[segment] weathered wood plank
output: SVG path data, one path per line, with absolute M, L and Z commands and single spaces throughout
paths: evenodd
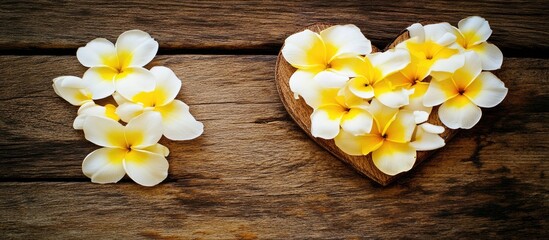
M 281 1 L 277 0 L 261 1 L 225 1 L 221 4 L 216 1 L 158 1 L 152 2 L 139 0 L 119 2 L 96 0 L 82 1 L 4 1 L 0 6 L 0 51 L 13 52 L 19 49 L 27 49 L 30 54 L 36 49 L 74 49 L 97 37 L 104 37 L 113 40 L 123 31 L 136 28 L 149 32 L 158 39 L 164 52 L 172 49 L 201 50 L 212 52 L 219 50 L 260 50 L 272 53 L 276 53 L 286 37 L 296 31 L 314 23 L 323 22 L 337 24 L 353 23 L 360 27 L 376 46 L 384 46 L 391 42 L 394 37 L 410 24 L 423 20 L 446 21 L 456 25 L 459 20 L 470 15 L 479 15 L 488 19 L 494 31 L 491 40 L 503 49 L 505 53 L 515 56 L 525 55 L 546 57 L 549 50 L 549 29 L 545 21 L 549 18 L 549 6 L 544 0 L 530 1 L 521 0 L 503 1 L 431 1 L 425 0 L 411 1 L 355 1 L 351 0 L 331 1 Z M 60 53 L 54 51 L 48 53 Z
M 509 176 L 502 170 L 485 179 L 472 181 L 466 177 L 451 178 L 444 181 L 432 181 L 417 185 L 410 182 L 391 186 L 387 188 L 376 188 L 365 182 L 348 182 L 311 176 L 301 180 L 298 185 L 294 178 L 284 181 L 276 177 L 248 179 L 236 175 L 214 179 L 188 179 L 160 185 L 151 189 L 128 183 L 101 186 L 89 183 L 1 183 L 0 213 L 2 217 L 0 229 L 4 238 L 31 239 L 41 238 L 54 239 L 134 239 L 138 238 L 171 239 L 349 239 L 378 238 L 390 239 L 401 238 L 429 239 L 433 237 L 444 239 L 467 238 L 503 238 L 540 239 L 547 236 L 548 232 L 546 217 L 549 213 L 547 206 L 547 184 L 524 182 Z
M 205 123 L 205 134 L 196 140 L 179 142 L 163 141 L 171 150 L 170 160 L 170 179 L 213 179 L 238 176 L 244 179 L 261 179 L 267 183 L 276 179 L 275 183 L 293 180 L 301 184 L 303 179 L 317 178 L 327 178 L 331 181 L 370 182 L 352 171 L 310 140 L 287 115 L 278 97 L 273 73 L 276 56 L 215 56 L 186 55 L 182 56 L 161 56 L 152 64 L 169 66 L 184 80 L 182 91 L 178 98 L 188 102 L 195 117 Z M 85 181 L 80 168 L 82 158 L 97 147 L 83 139 L 82 133 L 71 128 L 71 122 L 76 113 L 76 107 L 71 106 L 55 95 L 50 85 L 53 78 L 65 74 L 81 74 L 85 69 L 79 65 L 74 57 L 29 56 L 2 56 L 0 60 L 0 74 L 4 79 L 0 83 L 0 181 L 29 181 L 44 179 L 68 179 Z M 484 110 L 484 117 L 474 129 L 460 133 L 456 138 L 424 165 L 402 180 L 422 183 L 466 177 L 471 180 L 492 177 L 492 172 L 503 171 L 504 176 L 532 183 L 547 182 L 544 177 L 549 165 L 546 160 L 548 156 L 547 117 L 549 61 L 537 59 L 506 59 L 502 70 L 496 72 L 506 83 L 510 90 L 507 99 L 497 108 Z

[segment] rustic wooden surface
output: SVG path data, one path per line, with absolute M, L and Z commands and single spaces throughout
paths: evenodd
M 246 3 L 224 2 L 220 4 L 206 1 L 145 4 L 135 0 L 127 4 L 102 2 L 31 2 L 13 1 L 0 4 L 0 235 L 3 239 L 274 239 L 455 238 L 492 238 L 541 239 L 548 237 L 549 195 L 548 131 L 549 73 L 547 33 L 548 5 L 543 1 L 412 2 L 386 1 L 365 2 L 337 1 L 332 9 L 321 1 L 294 2 L 262 1 Z M 493 42 L 502 47 L 506 56 L 502 69 L 495 72 L 511 89 L 505 101 L 495 108 L 483 110 L 483 119 L 473 129 L 460 132 L 452 141 L 413 171 L 384 188 L 361 176 L 314 143 L 288 116 L 278 96 L 274 80 L 276 55 L 286 36 L 314 22 L 356 23 L 377 46 L 385 46 L 407 25 L 425 18 L 456 24 L 459 19 L 473 13 L 488 18 L 494 31 Z M 85 70 L 76 60 L 75 49 L 96 37 L 106 37 L 114 41 L 118 34 L 133 27 L 146 30 L 160 42 L 161 53 L 151 65 L 168 65 L 184 82 L 179 98 L 189 104 L 195 117 L 205 123 L 205 133 L 198 139 L 183 142 L 161 141 L 171 149 L 169 179 L 154 188 L 141 187 L 128 179 L 113 185 L 93 185 L 81 172 L 81 160 L 97 146 L 83 140 L 83 134 L 70 128 L 77 109 L 55 95 L 50 80 L 59 75 L 81 75 Z

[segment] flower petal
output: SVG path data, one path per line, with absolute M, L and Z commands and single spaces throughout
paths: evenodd
M 327 64 L 326 59 L 326 50 L 322 40 L 318 34 L 307 29 L 301 32 L 295 33 L 287 38 L 281 51 L 283 56 L 289 64 L 290 63 L 293 67 L 300 69 L 324 68 Z
M 428 151 L 440 148 L 444 146 L 445 144 L 444 139 L 443 139 L 437 134 L 426 132 L 423 128 L 419 127 L 418 127 L 415 134 L 414 139 L 414 141 L 410 142 L 410 145 L 418 151 Z
M 482 107 L 489 108 L 493 107 L 499 104 L 504 99 L 507 94 L 508 90 L 505 86 L 503 82 L 493 74 L 489 72 L 482 72 L 467 88 L 464 94 L 467 97 L 474 103 L 478 106 Z
M 99 113 L 97 114 L 93 114 L 96 116 L 100 116 L 100 114 L 99 114 L 101 111 L 96 110 L 99 106 L 92 101 L 84 104 L 78 109 L 78 116 L 74 119 L 73 124 L 73 128 L 77 130 L 82 130 L 85 120 L 88 115 L 80 113 L 90 111 L 89 109 L 95 113 Z
M 53 87 L 56 94 L 71 104 L 77 106 L 79 106 L 91 101 L 92 101 L 92 94 L 85 87 L 84 81 L 80 78 L 72 76 L 61 76 L 53 79 Z
M 142 149 L 142 150 L 158 154 L 163 156 L 166 157 L 168 156 L 170 152 L 168 148 L 165 146 L 159 143 L 156 144 Z
M 465 40 L 469 46 L 476 45 L 487 40 L 490 36 L 492 32 L 488 22 L 484 18 L 477 16 L 473 16 L 465 18 L 459 21 L 458 27 L 462 35 L 464 36 Z
M 121 124 L 114 120 L 109 118 L 94 116 L 88 116 L 85 120 L 83 125 L 83 129 L 85 136 L 87 140 L 97 145 L 105 147 L 118 148 L 127 148 L 126 140 L 124 134 L 124 128 Z
M 386 135 L 386 139 L 395 142 L 405 143 L 410 141 L 412 137 L 416 125 L 415 122 L 415 117 L 412 112 L 406 111 L 399 111 L 396 116 L 395 120 L 392 122 L 384 133 Z
M 443 80 L 448 78 L 452 76 L 455 71 L 460 68 L 462 68 L 465 62 L 465 55 L 463 54 L 457 54 L 445 59 L 440 59 L 435 62 L 432 66 L 430 75 L 437 80 Z
M 136 67 L 127 68 L 121 73 L 116 76 L 115 81 L 116 87 L 116 91 L 126 99 L 131 99 L 137 94 L 141 92 L 149 92 L 154 90 L 155 84 L 154 75 L 144 68 Z
M 329 105 L 331 106 L 324 106 L 314 110 L 311 116 L 311 134 L 315 137 L 319 137 L 325 139 L 332 139 L 338 135 L 340 128 L 340 123 L 343 116 L 346 112 L 343 107 L 339 106 Z
M 362 155 L 362 143 L 361 141 L 362 137 L 360 136 L 356 136 L 343 130 L 339 132 L 339 133 L 334 139 L 336 146 L 344 152 L 349 155 L 357 156 Z
M 125 170 L 129 177 L 137 183 L 144 186 L 153 186 L 158 184 L 163 181 L 167 177 L 168 173 L 169 163 L 163 155 L 141 150 L 136 150 L 132 149 L 131 151 L 127 153 L 125 158 L 123 162 L 123 166 Z
M 356 135 L 361 135 L 365 134 L 370 133 L 373 123 L 373 118 L 371 114 L 367 111 L 362 109 L 357 108 L 353 108 L 346 113 L 341 120 L 341 126 L 343 130 L 349 133 Z
M 129 146 L 133 149 L 139 149 L 143 148 L 148 147 L 155 144 L 159 141 L 162 136 L 162 119 L 161 115 L 157 112 L 151 111 L 147 111 L 129 121 L 124 130 L 125 136 L 127 140 Z
M 413 111 L 413 113 L 415 121 L 416 124 L 421 123 L 427 121 L 429 117 L 429 113 L 424 111 Z
M 374 85 L 374 89 L 375 97 L 383 104 L 391 108 L 399 108 L 409 104 L 409 96 L 412 92 L 409 91 L 405 88 L 397 88 L 393 89 L 389 81 L 383 80 L 378 82 Z
M 443 22 L 444 23 L 430 24 L 424 26 L 425 36 L 425 40 L 427 41 L 431 41 L 443 46 L 446 46 L 455 42 L 456 41 L 456 37 L 453 33 L 453 28 L 449 23 Z
M 465 96 L 459 95 L 447 101 L 441 105 L 438 112 L 440 120 L 443 124 L 449 128 L 454 129 L 460 128 L 465 129 L 469 129 L 476 125 L 480 119 L 482 114 L 481 109 L 472 102 Z
M 413 24 L 406 29 L 408 30 L 410 37 L 410 39 L 415 38 L 414 41 L 423 42 L 425 41 L 425 33 L 423 25 L 419 23 L 415 23 Z M 401 46 L 403 46 L 402 44 Z
M 417 81 L 413 74 L 411 78 L 406 75 L 412 71 L 408 70 L 408 67 L 407 67 L 401 71 L 392 74 L 388 76 L 383 79 L 390 82 L 391 86 L 396 87 L 410 87 L 417 82 L 421 81 L 421 79 L 417 78 Z
M 97 183 L 105 184 L 106 183 L 115 183 L 122 179 L 125 175 L 125 171 L 122 163 L 127 151 L 126 149 L 108 148 L 101 148 L 94 151 L 87 155 L 82 164 L 82 170 L 85 175 L 90 178 L 92 182 Z
M 366 78 L 362 76 L 357 76 L 359 77 L 352 78 L 348 83 L 348 89 L 355 95 L 361 98 L 368 99 L 372 98 L 375 94 L 374 89 L 369 80 Z
M 366 56 L 370 61 L 373 66 L 380 71 L 381 75 L 376 77 L 380 79 L 384 79 L 387 76 L 398 71 L 403 69 L 409 64 L 411 60 L 410 55 L 408 51 L 404 49 L 395 49 L 384 52 L 370 54 Z
M 384 143 L 385 142 L 381 136 L 377 135 L 363 135 L 365 136 L 360 136 L 361 138 L 362 147 L 361 152 L 362 150 L 362 155 L 367 155 L 370 153 L 375 151 L 381 147 Z
M 120 64 L 120 69 L 124 69 L 128 67 L 142 67 L 151 61 L 155 56 L 158 50 L 159 46 L 157 42 L 147 33 L 140 30 L 130 30 L 121 34 L 118 38 L 115 45 Z
M 366 110 L 368 110 L 369 106 L 370 105 L 368 100 L 357 96 L 350 91 L 349 86 L 347 86 L 337 90 L 337 94 L 335 97 L 335 102 L 339 105 L 344 105 L 348 108 L 356 108 Z M 322 91 L 326 93 L 326 90 Z
M 116 114 L 120 117 L 121 120 L 125 122 L 129 122 L 129 121 L 143 113 L 144 109 L 143 105 L 129 102 L 119 105 L 116 110 Z
M 476 53 L 472 52 L 464 52 L 465 60 L 463 67 L 460 68 L 455 71 L 452 77 L 455 84 L 458 89 L 462 90 L 466 89 L 469 84 L 481 73 L 482 69 L 482 65 L 480 59 Z
M 372 115 L 377 125 L 377 129 L 383 134 L 395 118 L 399 110 L 400 109 L 392 108 L 388 107 L 382 104 L 378 99 L 375 98 L 371 100 L 369 111 Z
M 156 66 L 152 68 L 151 67 L 150 71 L 154 76 L 156 80 L 155 93 L 156 105 L 161 106 L 165 105 L 173 101 L 179 92 L 181 88 L 181 81 L 175 74 L 172 70 L 166 67 L 160 66 Z
M 80 47 L 77 51 L 77 58 L 81 64 L 87 67 L 109 67 L 116 68 L 118 65 L 118 60 L 114 44 L 106 39 L 102 38 L 98 38 L 93 40 L 88 43 L 84 47 Z
M 98 105 L 93 102 L 89 102 L 81 106 L 78 111 L 78 115 L 75 119 L 73 123 L 73 128 L 79 130 L 83 129 L 84 123 L 86 118 L 90 116 L 94 116 L 108 118 L 115 120 L 113 121 L 117 121 L 120 119 L 116 113 L 116 106 L 111 104 L 107 104 L 103 106 Z
M 427 114 L 431 114 L 432 107 L 427 107 L 423 105 L 423 99 L 426 92 L 430 84 L 425 82 L 419 82 L 412 87 L 413 91 L 413 92 L 409 97 L 409 104 L 404 106 L 402 109 L 404 110 L 408 110 L 413 112 L 416 111 L 426 112 Z
M 368 69 L 366 64 L 370 64 L 365 62 L 364 58 L 360 56 L 354 56 L 356 57 L 340 58 L 336 58 L 330 62 L 330 70 L 342 75 L 349 77 L 355 77 L 359 75 L 365 75 Z
M 336 73 L 336 72 L 329 69 L 317 73 L 313 79 L 313 80 L 318 83 L 320 87 L 327 88 L 340 88 L 344 86 L 349 79 L 347 76 L 340 74 Z
M 352 134 L 345 131 L 341 131 L 334 139 L 336 145 L 340 149 L 347 154 L 355 156 L 366 155 L 380 147 L 383 143 L 383 139 L 380 136 L 372 135 L 356 136 Z
M 54 80 L 54 82 L 59 81 L 57 79 L 61 80 L 60 82 L 59 80 L 60 87 L 67 88 L 87 89 L 89 85 L 89 82 L 87 82 L 81 78 L 74 76 L 62 76 L 55 79 Z
M 409 171 L 413 166 L 416 160 L 416 151 L 410 144 L 406 143 L 394 143 L 390 141 L 384 141 L 382 146 L 380 147 L 372 153 L 372 157 L 374 165 L 382 172 L 388 175 L 394 176 L 399 173 Z
M 365 55 L 371 53 L 372 49 L 370 40 L 367 39 L 362 33 L 359 28 L 351 24 L 346 25 L 338 25 L 330 27 L 321 31 L 320 35 L 326 46 L 327 58 L 328 62 L 329 62 L 336 58 L 357 56 L 360 55 Z
M 84 73 L 83 78 L 84 81 L 88 82 L 88 86 L 94 100 L 104 98 L 114 93 L 115 87 L 113 80 L 119 72 L 109 67 L 91 67 Z
M 163 133 L 168 139 L 175 140 L 188 140 L 193 139 L 201 135 L 204 127 L 202 123 L 198 121 L 193 117 L 189 111 L 189 106 L 179 100 L 175 100 L 170 103 L 166 105 L 161 107 L 157 107 L 156 111 L 160 112 L 162 116 Z
M 500 68 L 502 64 L 503 60 L 503 55 L 501 51 L 498 47 L 493 44 L 490 44 L 485 42 L 471 47 L 469 49 L 475 52 L 479 56 L 482 63 L 482 70 L 495 70 Z
M 427 90 L 423 98 L 423 102 L 424 106 L 428 107 L 432 107 L 441 104 L 449 99 L 454 97 L 458 95 L 459 93 L 456 87 L 451 79 L 447 79 L 440 81 L 431 81 Z
M 115 101 L 117 105 L 121 105 L 128 102 L 132 102 L 131 101 L 121 96 L 118 92 L 114 92 L 112 95 L 112 96 Z
M 297 69 L 292 75 L 289 80 L 289 85 L 292 92 L 294 92 L 295 98 L 297 99 L 299 95 L 302 96 L 306 103 L 313 108 L 318 107 L 321 101 L 319 93 L 321 88 L 318 83 L 313 80 L 314 76 L 318 73 L 316 71 Z
M 418 126 L 421 128 L 426 132 L 432 133 L 439 134 L 443 133 L 445 130 L 445 128 L 441 126 L 434 125 L 429 123 L 424 123 Z

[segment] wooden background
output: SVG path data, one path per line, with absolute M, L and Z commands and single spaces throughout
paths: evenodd
M 440 238 L 491 238 L 540 239 L 549 236 L 549 180 L 548 145 L 549 55 L 549 4 L 545 1 L 345 1 L 216 1 L 154 2 L 133 0 L 122 3 L 95 0 L 91 1 L 1 1 L 0 11 L 0 234 L 2 239 L 287 239 Z M 460 132 L 447 146 L 417 168 L 387 187 L 382 187 L 359 175 L 313 142 L 291 119 L 280 102 L 274 81 L 276 55 L 287 36 L 316 22 L 356 24 L 375 45 L 382 48 L 408 25 L 423 20 L 446 21 L 456 25 L 458 20 L 470 15 L 479 15 L 488 19 L 494 31 L 491 41 L 499 46 L 506 56 L 502 69 L 495 72 L 510 88 L 506 100 L 496 108 L 483 110 L 482 121 L 471 130 Z M 148 32 L 161 43 L 159 55 L 149 66 L 164 65 L 173 69 L 184 82 L 179 98 L 190 105 L 193 115 L 205 124 L 205 133 L 198 139 L 183 142 L 161 141 L 171 149 L 169 179 L 154 188 L 141 187 L 127 178 L 118 184 L 104 185 L 93 184 L 81 173 L 81 160 L 97 147 L 84 140 L 82 132 L 73 130 L 71 125 L 77 109 L 55 96 L 50 80 L 59 75 L 82 75 L 85 70 L 75 58 L 76 48 L 97 37 L 105 37 L 113 41 L 123 31 L 136 28 Z

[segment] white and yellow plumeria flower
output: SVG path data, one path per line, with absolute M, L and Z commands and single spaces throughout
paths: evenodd
M 344 88 L 342 89 L 335 89 L 324 89 L 318 94 L 323 97 L 320 106 L 314 110 L 311 116 L 311 133 L 314 137 L 318 137 L 326 139 L 332 139 L 337 136 L 341 128 L 351 134 L 356 135 L 364 134 L 371 131 L 373 119 L 371 115 L 367 110 L 369 103 L 365 100 L 354 95 Z
M 328 28 L 318 33 L 308 30 L 293 34 L 286 39 L 282 51 L 282 55 L 291 65 L 297 69 L 290 79 L 290 88 L 296 95 L 300 95 L 307 101 L 311 93 L 314 97 L 314 89 L 319 87 L 337 88 L 343 86 L 348 80 L 352 76 L 352 72 L 348 70 L 347 65 L 348 58 L 365 55 L 372 51 L 371 43 L 361 32 L 359 28 L 354 25 L 337 25 Z
M 483 70 L 495 70 L 501 67 L 503 60 L 503 55 L 500 49 L 495 45 L 486 42 L 492 32 L 488 22 L 484 18 L 477 16 L 472 16 L 461 20 L 458 24 L 458 28 L 454 27 L 457 38 L 456 42 L 467 51 L 473 51 L 480 57 Z
M 469 129 L 478 123 L 482 115 L 480 107 L 493 107 L 500 103 L 506 95 L 508 90 L 502 81 L 498 79 L 495 75 L 489 72 L 482 72 L 482 67 L 480 58 L 473 52 L 464 52 L 465 60 L 465 65 L 452 73 L 441 73 L 433 72 L 433 77 L 438 78 L 431 82 L 423 100 L 425 106 L 435 106 L 442 104 L 438 111 L 439 117 L 443 124 L 452 129 L 462 128 Z
M 74 76 L 61 76 L 53 79 L 53 87 L 56 94 L 71 104 L 76 106 L 80 106 L 88 102 L 92 102 L 92 93 L 88 89 L 88 83 L 81 78 Z
M 429 86 L 429 78 L 426 76 L 424 71 L 420 69 L 420 65 L 424 61 L 416 56 L 412 55 L 410 64 L 409 64 L 403 69 L 386 77 L 386 80 L 395 88 L 403 88 L 408 90 L 408 93 L 412 93 L 408 97 L 409 101 L 407 105 L 401 106 L 401 110 L 408 110 L 413 112 L 416 117 L 416 123 L 420 123 L 426 121 L 429 114 L 431 113 L 432 107 L 426 107 L 423 103 L 423 97 Z M 430 70 L 438 70 L 451 71 L 463 66 L 464 58 L 462 54 L 457 54 L 447 59 L 440 59 L 430 67 Z
M 152 111 L 160 113 L 161 117 L 164 137 L 174 140 L 188 140 L 193 139 L 199 136 L 203 133 L 203 124 L 195 119 L 189 111 L 189 106 L 179 100 L 174 100 L 178 93 L 181 87 L 181 81 L 172 70 L 166 67 L 157 66 L 150 69 L 156 86 L 154 90 L 150 92 L 140 92 L 130 99 L 121 99 L 119 95 L 115 97 L 120 104 L 116 111 L 122 120 L 127 122 L 145 112 Z
M 77 57 L 81 64 L 89 68 L 84 74 L 83 79 L 90 82 L 89 89 L 92 93 L 95 100 L 107 97 L 117 91 L 126 98 L 130 98 L 139 92 L 144 91 L 150 91 L 154 89 L 154 82 L 150 73 L 143 67 L 153 59 L 157 52 L 158 48 L 158 44 L 148 33 L 138 30 L 131 30 L 123 33 L 119 36 L 115 44 L 103 38 L 94 39 L 85 46 L 78 49 L 77 53 Z
M 72 104 L 79 107 L 78 114 L 73 123 L 73 129 L 81 130 L 86 117 L 93 116 L 106 117 L 118 121 L 119 117 L 115 114 L 116 107 L 110 103 L 103 106 L 98 105 L 93 101 L 92 92 L 88 89 L 89 83 L 81 78 L 73 76 L 61 76 L 53 80 L 53 85 L 55 93 Z
M 418 23 L 416 23 L 407 28 L 411 38 L 397 45 L 397 48 L 402 48 L 407 50 L 411 53 L 412 61 L 416 63 L 414 71 L 416 72 L 413 80 L 421 81 L 429 75 L 434 64 L 444 59 L 454 60 L 449 58 L 459 53 L 459 47 L 455 42 L 457 37 L 453 33 L 454 29 L 451 25 L 447 23 L 429 24 L 424 26 Z M 443 66 L 453 67 L 455 65 L 459 65 L 459 59 L 454 59 L 458 61 L 456 62 L 451 61 L 443 63 Z
M 116 183 L 126 174 L 137 183 L 144 186 L 154 186 L 161 182 L 167 177 L 169 165 L 165 157 L 170 153 L 167 148 L 157 143 L 162 135 L 161 116 L 157 113 L 151 111 L 133 119 L 125 126 L 111 119 L 93 116 L 86 118 L 84 125 L 84 130 L 85 138 L 95 144 L 104 147 L 94 151 L 86 156 L 82 164 L 83 173 L 90 178 L 95 183 Z
M 381 104 L 375 97 L 370 104 L 370 112 L 373 116 L 375 122 L 370 133 L 364 135 L 356 136 L 344 131 L 340 131 L 339 135 L 334 139 L 336 144 L 341 150 L 350 155 L 365 155 L 372 153 L 373 164 L 382 172 L 389 175 L 393 175 L 410 170 L 414 165 L 416 158 L 416 149 L 410 145 L 415 126 L 414 117 L 412 113 L 408 111 L 400 111 L 394 108 L 390 108 Z
M 385 52 L 370 54 L 358 61 L 353 61 L 349 67 L 357 75 L 348 82 L 347 87 L 352 93 L 359 97 L 366 99 L 376 98 L 385 105 L 394 108 L 402 107 L 408 103 L 408 98 L 409 92 L 402 88 L 395 88 L 390 82 L 385 80 L 386 77 L 406 67 L 410 62 L 410 54 L 406 51 L 402 49 L 396 49 Z

